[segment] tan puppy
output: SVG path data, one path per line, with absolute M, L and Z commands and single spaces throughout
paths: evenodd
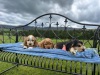
M 24 41 L 24 48 L 35 47 L 37 47 L 38 44 L 35 37 L 32 35 L 30 35 L 26 37 Z
M 38 44 L 39 47 L 47 49 L 50 49 L 54 47 L 54 45 L 51 39 L 50 38 L 46 38 L 44 39 L 40 42 Z

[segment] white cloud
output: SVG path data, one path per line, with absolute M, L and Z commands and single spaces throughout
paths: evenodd
M 53 6 L 52 4 L 52 7 L 49 12 L 55 13 L 59 13 L 63 11 L 62 10 L 61 8 L 58 4 L 54 4 Z
M 75 0 L 75 1 L 72 6 L 71 10 L 71 14 L 74 15 L 71 17 L 80 22 L 81 21 L 87 21 L 92 22 L 96 22 L 100 23 L 99 19 L 98 19 L 100 16 L 99 12 L 100 14 L 100 8 L 99 10 L 100 6 L 100 1 L 98 0 L 90 0 L 92 1 L 88 0 Z
M 29 20 L 33 20 L 31 18 L 33 17 L 29 17 L 31 16 L 27 14 L 27 16 L 22 16 L 21 14 L 15 13 L 10 13 L 0 12 L 0 24 L 4 24 L 11 25 L 9 24 L 14 25 L 23 25 L 29 22 L 31 21 Z
M 93 23 L 99 24 L 100 22 L 99 18 L 100 16 L 100 0 L 23 0 L 25 1 L 21 0 L 0 0 L 0 23 L 7 24 L 16 24 L 21 25 L 29 23 L 31 21 L 37 17 L 43 14 L 48 13 L 58 13 L 66 16 L 73 20 L 80 22 Z M 59 18 L 57 18 L 55 19 L 61 22 L 59 23 L 63 23 L 63 19 Z M 73 26 L 76 27 L 77 27 L 77 25 Z M 70 24 L 72 23 L 70 22 L 69 22 Z

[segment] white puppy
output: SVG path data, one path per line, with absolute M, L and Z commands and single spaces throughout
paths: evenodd
M 37 47 L 38 44 L 35 37 L 32 35 L 30 35 L 26 37 L 24 41 L 24 48 L 35 47 Z

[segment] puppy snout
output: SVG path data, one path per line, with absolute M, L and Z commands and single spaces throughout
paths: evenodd
M 47 47 L 44 48 L 49 49 L 51 48 L 47 46 Z
M 82 49 L 82 51 L 85 51 L 85 49 Z
M 29 45 L 32 45 L 30 42 Z
M 85 51 L 86 47 L 84 45 L 82 51 Z
M 50 47 L 47 48 L 50 49 Z

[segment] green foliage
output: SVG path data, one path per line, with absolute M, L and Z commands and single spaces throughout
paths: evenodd
M 94 30 L 84 30 L 86 31 L 80 30 L 65 30 L 67 31 L 63 30 L 26 30 L 24 31 L 18 31 L 19 36 L 20 35 L 23 35 L 28 36 L 26 35 L 32 34 L 37 37 L 45 37 L 54 38 L 58 38 L 58 37 L 62 39 L 67 39 L 65 38 L 70 39 L 73 38 L 70 36 L 77 37 L 79 39 L 84 39 L 85 40 L 91 38 L 94 34 Z M 93 38 L 92 37 L 92 39 L 93 39 Z
M 91 38 L 94 34 L 95 30 L 84 30 L 80 29 L 74 30 L 52 30 L 50 29 L 46 30 L 48 29 L 44 30 L 39 29 L 37 30 L 18 30 L 17 34 L 20 36 L 27 36 L 31 34 L 35 36 L 36 37 L 45 37 L 54 38 L 58 38 L 58 37 L 62 39 L 70 39 L 75 37 L 79 39 L 83 39 L 86 40 Z M 1 30 L 0 35 L 9 35 L 16 36 L 16 30 L 8 31 L 10 30 L 4 30 L 6 31 L 2 31 Z

